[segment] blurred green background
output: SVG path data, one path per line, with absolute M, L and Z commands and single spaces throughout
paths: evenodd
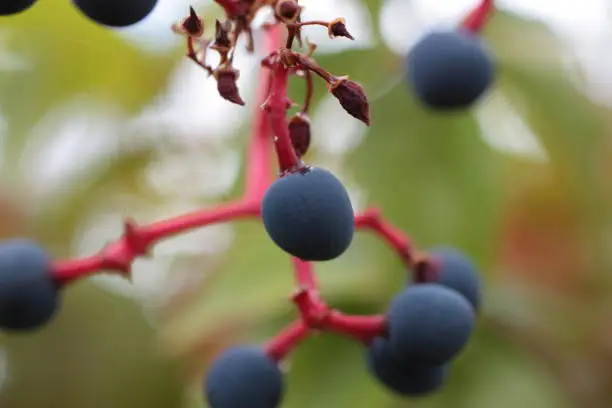
M 473 111 L 441 116 L 419 108 L 401 82 L 401 59 L 384 40 L 380 1 L 344 2 L 362 12 L 345 15 L 349 29 L 359 38 L 350 16 L 365 15 L 370 41 L 355 48 L 323 49 L 316 59 L 331 72 L 360 81 L 371 97 L 372 126 L 366 129 L 341 111 L 319 83 L 313 115 L 314 147 L 307 160 L 336 171 L 351 190 L 357 208 L 377 206 L 423 248 L 444 244 L 458 246 L 474 258 L 486 278 L 486 305 L 475 338 L 455 364 L 447 387 L 434 397 L 407 401 L 391 396 L 366 374 L 362 347 L 328 333 L 309 338 L 291 357 L 288 394 L 283 408 L 345 407 L 484 408 L 612 407 L 612 285 L 609 246 L 612 111 L 585 96 L 585 77 L 569 47 L 542 23 L 499 11 L 483 33 L 497 59 L 500 74 L 492 92 Z M 183 58 L 182 41 L 158 39 L 151 30 L 111 31 L 87 22 L 66 0 L 43 0 L 26 14 L 0 20 L 0 137 L 1 144 L 0 233 L 5 238 L 22 235 L 40 240 L 57 258 L 91 254 L 119 235 L 122 216 L 146 222 L 238 197 L 242 189 L 244 149 L 252 113 L 257 57 L 242 55 L 241 88 L 249 107 L 232 107 L 215 95 L 214 82 Z M 62 311 L 52 323 L 37 333 L 20 336 L 0 334 L 0 408 L 203 407 L 200 378 L 215 354 L 228 345 L 245 342 L 262 343 L 297 315 L 288 300 L 294 284 L 289 259 L 269 241 L 260 225 L 247 222 L 208 228 L 159 244 L 152 258 L 136 262 L 133 286 L 112 275 L 81 281 L 65 291 Z M 359 234 L 347 255 L 317 268 L 324 295 L 331 305 L 351 313 L 380 313 L 405 282 L 404 270 L 395 255 L 372 235 Z M 220 11 L 204 2 L 198 9 L 212 20 Z M 155 29 L 171 31 L 159 9 Z M 291 91 L 299 102 L 304 85 L 296 80 Z

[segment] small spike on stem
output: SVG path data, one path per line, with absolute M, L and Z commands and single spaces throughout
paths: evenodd
M 468 14 L 464 19 L 461 25 L 461 28 L 476 34 L 482 31 L 486 23 L 491 16 L 495 8 L 494 0 L 481 0 L 481 3 Z

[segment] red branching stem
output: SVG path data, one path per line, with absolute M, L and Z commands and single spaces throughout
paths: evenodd
M 298 320 L 287 327 L 283 330 L 269 342 L 265 348 L 266 354 L 272 359 L 276 361 L 280 361 L 283 359 L 296 348 L 296 346 L 310 334 L 311 330 L 302 320 Z
M 381 315 L 360 316 L 354 315 L 346 315 L 338 311 L 332 311 L 324 323 L 324 327 L 328 327 L 330 331 L 351 336 L 357 340 L 369 344 L 375 337 L 384 336 L 387 331 L 387 321 L 385 316 Z
M 379 209 L 372 208 L 365 211 L 355 217 L 355 229 L 367 229 L 371 230 L 382 238 L 399 256 L 408 268 L 413 271 L 415 280 L 419 282 L 430 281 L 435 279 L 435 272 L 428 256 L 423 252 L 416 249 L 409 238 L 400 230 L 382 218 Z
M 271 182 L 271 169 L 270 169 L 272 145 L 270 122 L 265 111 L 261 109 L 257 109 L 256 115 L 252 131 L 247 158 L 246 179 L 246 183 L 244 196 L 246 200 L 260 200 Z M 268 69 L 262 67 L 259 76 L 259 85 L 257 91 L 257 106 L 264 104 L 271 88 L 271 74 Z M 272 52 L 278 48 L 282 39 L 282 33 L 279 26 L 269 28 L 266 38 L 266 48 L 267 52 Z
M 138 226 L 130 221 L 126 221 L 123 235 L 120 239 L 108 245 L 97 254 L 89 257 L 54 262 L 51 273 L 55 281 L 60 284 L 67 284 L 77 279 L 94 273 L 99 270 L 114 270 L 129 276 L 132 263 L 136 257 L 147 255 L 151 245 L 161 240 L 196 228 L 242 218 L 255 217 L 259 216 L 260 204 L 256 201 L 240 201 L 219 206 L 213 209 L 205 209 L 143 226 Z
M 273 132 L 275 136 L 274 140 L 280 171 L 281 174 L 293 171 L 301 167 L 301 163 L 293 147 L 290 137 L 288 127 L 288 122 L 286 117 L 287 111 L 293 104 L 287 96 L 287 91 L 289 75 L 289 68 L 279 61 L 273 64 L 272 71 L 272 87 L 269 97 L 263 107 L 267 112 Z
M 298 308 L 302 320 L 306 325 L 312 329 L 337 333 L 349 336 L 356 340 L 367 344 L 375 337 L 383 335 L 386 331 L 386 317 L 377 315 L 373 316 L 366 316 L 346 315 L 339 311 L 331 309 L 322 301 L 314 290 L 306 289 L 301 289 L 296 292 L 293 297 L 293 301 Z
M 494 0 L 481 0 L 481 3 L 466 16 L 461 25 L 462 28 L 469 31 L 473 33 L 479 33 L 484 27 L 487 21 L 491 16 L 495 8 L 494 4 Z

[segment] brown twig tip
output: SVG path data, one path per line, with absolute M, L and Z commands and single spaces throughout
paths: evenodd
M 296 22 L 299 17 L 301 10 L 301 8 L 295 0 L 279 0 L 276 4 L 275 9 L 275 13 L 279 20 L 283 21 L 285 23 L 292 23 Z
M 204 27 L 203 20 L 198 16 L 193 7 L 190 7 L 190 12 L 189 16 L 185 18 L 181 24 L 182 29 L 191 37 L 201 37 L 204 33 Z
M 369 126 L 370 124 L 370 120 L 369 103 L 364 91 L 359 84 L 349 79 L 346 76 L 344 77 L 335 78 L 329 85 L 329 90 L 339 101 L 344 110 L 352 116 Z
M 232 68 L 223 68 L 215 71 L 214 75 L 217 82 L 217 88 L 221 97 L 233 103 L 240 105 L 245 105 L 244 101 L 241 97 L 236 83 L 239 76 L 239 71 Z
M 231 48 L 232 44 L 231 40 L 229 36 L 231 29 L 231 22 L 226 20 L 223 24 L 218 20 L 216 20 L 215 25 L 215 35 L 214 44 L 212 48 L 219 49 L 227 49 Z
M 345 20 L 342 18 L 338 18 L 328 23 L 328 34 L 331 39 L 338 37 L 344 37 L 354 41 L 354 38 L 348 31 L 345 24 Z
M 310 119 L 304 112 L 297 112 L 290 120 L 288 126 L 289 134 L 293 147 L 298 158 L 304 157 L 310 145 L 311 139 Z

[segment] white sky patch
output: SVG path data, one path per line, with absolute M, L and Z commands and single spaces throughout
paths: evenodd
M 26 146 L 21 159 L 21 171 L 29 185 L 40 195 L 55 194 L 86 177 L 93 163 L 100 163 L 116 151 L 118 138 L 117 116 L 111 105 L 91 101 L 86 98 L 76 98 L 73 101 L 50 112 L 35 125 L 28 137 Z
M 372 47 L 375 43 L 375 37 L 373 31 L 371 18 L 368 10 L 361 0 L 303 0 L 299 2 L 304 8 L 302 15 L 304 21 L 311 20 L 319 20 L 330 21 L 336 18 L 341 17 L 346 20 L 346 27 L 356 40 L 352 41 L 344 38 L 337 38 L 333 40 L 328 37 L 327 28 L 318 26 L 305 28 L 303 32 L 304 37 L 307 38 L 318 45 L 317 52 L 324 53 L 333 53 L 351 49 L 366 49 Z
M 314 111 L 311 120 L 311 127 L 313 139 L 312 145 L 323 150 L 327 153 L 336 155 L 345 153 L 359 146 L 367 131 L 367 127 L 359 121 L 346 113 L 339 103 L 337 99 L 331 95 L 326 95 Z
M 492 147 L 507 154 L 516 155 L 537 162 L 545 162 L 549 159 L 546 151 L 533 131 L 511 104 L 507 101 L 503 95 L 494 91 L 488 97 L 487 103 L 481 105 L 476 111 L 476 115 L 482 131 L 481 135 L 486 142 Z

